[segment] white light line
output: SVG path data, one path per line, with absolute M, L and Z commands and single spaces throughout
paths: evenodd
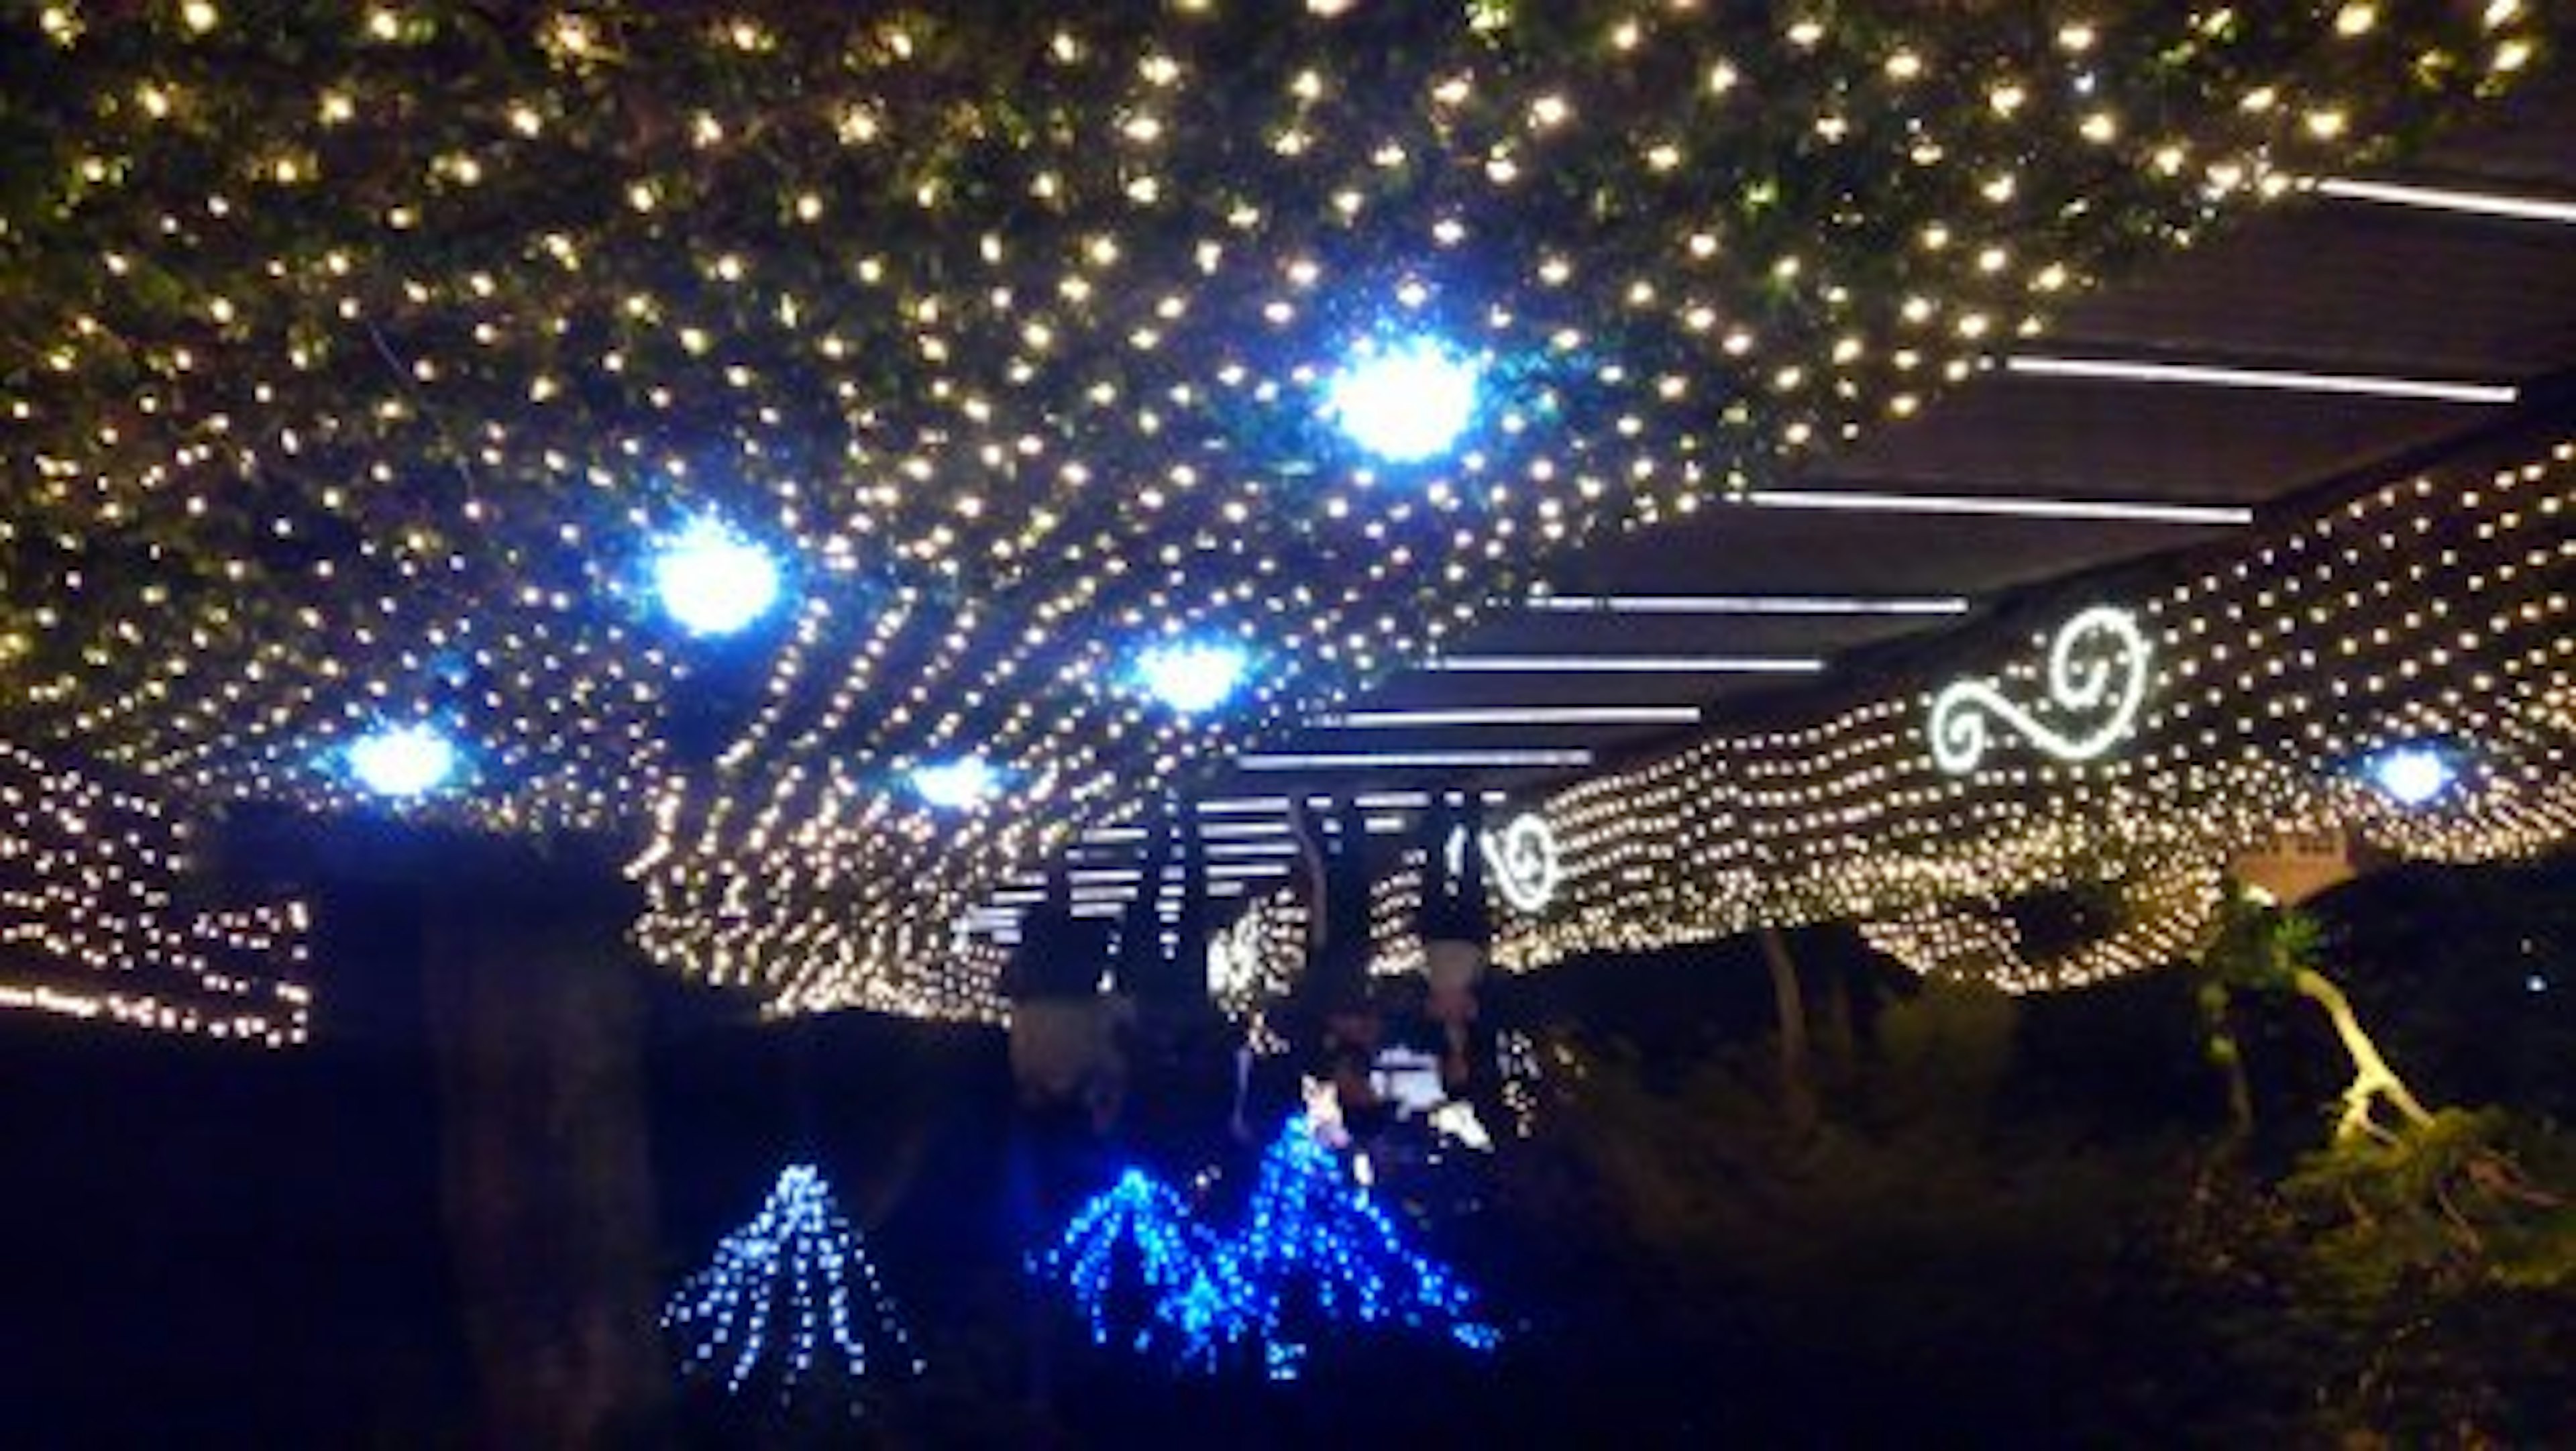
M 1281 862 L 1213 863 L 1207 868 L 1207 875 L 1212 881 L 1257 880 L 1280 875 L 1288 871 L 1290 863 Z
M 2240 527 L 2253 522 L 2253 510 L 2243 507 L 2038 498 L 2010 496 L 1942 495 L 1835 489 L 1831 490 L 1754 490 L 1746 498 L 1757 506 L 1844 511 L 1973 515 L 2163 523 L 2198 526 Z
M 1462 768 L 1540 768 L 1589 766 L 1593 761 L 1593 752 L 1584 749 L 1534 750 L 1478 750 L 1365 753 L 1289 753 L 1238 756 L 1236 766 L 1248 771 L 1286 771 L 1343 769 Z
M 2345 178 L 2322 178 L 2313 184 L 2318 193 L 2340 199 L 2463 213 L 2499 218 L 2576 225 L 2576 201 L 2553 200 L 2495 193 L 2419 186 Z
M 1416 727 L 1457 727 L 1693 723 L 1701 717 L 1697 706 L 1545 706 L 1359 710 L 1318 717 L 1308 723 L 1314 729 L 1386 729 Z
M 1198 803 L 1197 809 L 1200 815 L 1257 815 L 1280 814 L 1288 811 L 1291 802 L 1284 796 L 1216 799 Z
M 1442 657 L 1426 662 L 1424 670 L 1472 673 L 1641 673 L 1645 674 L 1814 673 L 1824 670 L 1826 662 L 1816 657 L 1733 656 L 1535 656 L 1499 655 Z
M 2039 376 L 2149 383 L 2165 383 L 2394 398 L 2485 405 L 2507 405 L 2517 400 L 2517 390 L 2513 386 L 2380 376 L 2146 362 L 2105 359 L 2016 356 L 2005 360 L 2009 372 Z
M 1568 613 L 1752 615 L 1764 616 L 1847 615 L 1948 616 L 1966 614 L 1971 603 L 1964 597 L 1880 598 L 1804 596 L 1577 595 L 1535 595 L 1524 601 L 1528 608 L 1540 611 Z
M 1247 841 L 1207 843 L 1204 850 L 1210 860 L 1283 857 L 1297 855 L 1302 849 L 1296 842 L 1285 840 L 1253 840 Z

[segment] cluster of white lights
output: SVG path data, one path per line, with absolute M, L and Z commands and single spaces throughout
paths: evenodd
M 1371 454 L 1392 463 L 1420 463 L 1445 455 L 1473 423 L 1479 406 L 1480 373 L 1476 364 L 1437 340 L 1415 337 L 1389 344 L 1368 343 L 1327 383 L 1325 411 L 1354 442 Z
M 1204 677 L 1138 689 L 1137 642 L 1231 638 L 1258 647 L 1260 724 L 1277 725 L 1462 639 L 1479 611 L 1580 539 L 1730 507 L 1756 479 L 1923 407 L 2132 255 L 2348 162 L 2393 119 L 2466 106 L 2527 66 L 2541 35 L 2527 8 L 2466 18 L 2390 13 L 2363 30 L 2155 7 L 2043 27 L 2008 7 L 1943 12 L 1872 0 L 1811 14 L 1700 4 L 1593 10 L 1541 26 L 1502 4 L 1425 16 L 1414 45 L 1355 64 L 1348 5 L 1291 13 L 1190 4 L 1139 22 L 743 0 L 733 7 L 515 8 L 499 20 L 440 2 L 290 17 L 265 7 L 52 5 L 11 12 L 0 38 L 56 103 L 26 116 L 31 174 L 0 213 L 23 278 L 0 396 L 20 471 L 0 508 L 0 710 L 9 738 L 87 753 L 177 798 L 347 806 L 367 792 L 500 830 L 639 829 L 640 943 L 656 958 L 796 1011 L 854 1004 L 957 1017 L 1001 1011 L 984 969 L 953 960 L 952 923 L 1006 874 L 1138 809 L 1234 740 Z M 374 787 L 348 754 L 383 722 L 439 722 L 459 760 L 437 785 L 415 740 Z M 975 757 L 1008 774 L 1008 810 L 935 807 L 904 773 Z M 674 710 L 717 679 L 696 647 L 743 634 L 743 710 Z M 1857 199 L 1765 180 L 1821 161 L 1838 175 L 1906 177 Z M 497 58 L 472 87 L 452 74 L 460 44 Z M 679 519 L 658 555 L 619 543 Z M 2104 174 L 2124 176 L 2122 206 L 2094 206 Z M 567 214 L 568 187 L 616 200 Z M 651 628 L 617 602 L 649 591 Z
M 2002 725 L 2051 758 L 2072 763 L 2098 759 L 2127 737 L 2145 700 L 2153 664 L 2153 649 L 2129 611 L 2099 605 L 2070 617 L 2050 642 L 2045 683 L 2049 706 L 2075 717 L 2075 729 L 2036 715 L 1985 679 L 1962 679 L 1945 686 L 1934 698 L 1924 727 L 1934 760 L 1943 771 L 1958 775 L 1976 769 L 1992 745 L 1990 722 Z
M 1544 915 L 1503 918 L 1495 958 L 1524 971 L 1582 953 L 1648 950 L 1769 925 L 1857 919 L 1872 942 L 1920 970 L 1979 977 L 2015 991 L 2076 985 L 2169 962 L 2205 927 L 2229 863 L 2286 833 L 2343 831 L 2405 856 L 2464 862 L 2530 855 L 2576 839 L 2576 600 L 2564 586 L 2576 558 L 2576 442 L 2534 457 L 2394 482 L 2312 519 L 2265 530 L 2226 561 L 2178 575 L 2122 605 L 2087 608 L 2040 638 L 1994 642 L 1996 666 L 1950 686 L 1828 702 L 1803 726 L 1717 733 L 1659 762 L 1558 790 L 1539 810 L 1558 843 L 1564 879 Z M 2005 908 L 2014 895 L 2090 882 L 2109 885 L 2123 905 L 2117 931 L 2047 958 L 2033 958 Z M 1944 766 L 1943 701 L 1953 711 L 2012 706 L 2038 759 L 2012 759 L 1988 738 L 1970 772 Z M 1382 971 L 1418 961 L 1419 863 L 1380 884 L 1373 919 Z M 2048 698 L 2046 719 L 2013 703 Z
M 661 543 L 652 562 L 653 588 L 663 610 L 684 629 L 695 635 L 718 636 L 738 633 L 772 612 L 786 588 L 780 564 L 772 552 L 715 517 L 699 517 Z
M 2397 805 L 2410 808 L 2426 806 L 2441 798 L 2454 784 L 2459 774 L 2441 749 L 2417 744 L 2390 748 L 2369 762 L 2370 781 Z
M 1184 715 L 1204 714 L 1225 705 L 1243 685 L 1251 669 L 1251 656 L 1242 648 L 1226 644 L 1197 642 L 1160 645 L 1148 649 L 1139 656 L 1135 669 L 1138 680 L 1153 697 Z
M 239 906 L 190 906 L 197 830 L 154 800 L 0 742 L 0 1008 L 278 1047 L 302 1043 L 310 1030 L 311 991 L 304 981 L 311 936 L 307 904 L 291 898 Z
M 375 796 L 399 800 L 421 797 L 441 789 L 454 779 L 462 763 L 462 754 L 452 738 L 430 721 L 383 725 L 357 738 L 345 750 L 345 765 L 353 780 Z

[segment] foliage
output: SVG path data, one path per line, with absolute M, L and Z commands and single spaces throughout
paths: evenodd
M 2342 1294 L 2370 1299 L 2421 1290 L 2457 1290 L 2485 1283 L 2532 1289 L 2576 1288 L 2576 1158 L 2560 1137 L 2492 1108 L 2440 1111 L 2426 1124 L 2405 1127 L 2389 1140 L 2362 1138 L 2343 1141 L 2309 1158 L 2280 1187 L 2285 1202 L 2313 1236 L 2309 1262 L 2324 1279 Z
M 2277 992 L 2290 991 L 2298 971 L 2315 969 L 2326 947 L 2322 921 L 2307 912 L 2268 903 L 2239 888 L 2226 894 L 2210 940 L 2198 958 L 2199 967 L 2225 988 Z

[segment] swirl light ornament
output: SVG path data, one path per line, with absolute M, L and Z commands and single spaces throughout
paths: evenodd
M 1563 878 L 1562 858 L 1553 828 L 1536 812 L 1518 816 L 1500 830 L 1484 832 L 1480 844 L 1493 885 L 1514 910 L 1534 915 L 1544 912 L 1553 901 Z
M 2032 713 L 1985 679 L 1953 681 L 1935 696 L 1925 730 L 1935 759 L 1941 770 L 1957 776 L 1975 770 L 1991 748 L 1990 721 L 1999 722 L 2040 751 L 2062 762 L 2097 760 L 2131 733 L 2146 697 L 2152 671 L 2153 649 L 2129 610 L 2099 604 L 2076 614 L 2059 629 L 2049 647 L 2046 680 L 2049 705 L 2091 723 L 2080 730 L 2064 730 Z

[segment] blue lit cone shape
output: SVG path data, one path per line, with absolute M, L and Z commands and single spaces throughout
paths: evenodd
M 1490 1350 L 1499 1340 L 1493 1328 L 1473 1319 L 1473 1294 L 1447 1268 L 1410 1248 L 1405 1232 L 1370 1195 L 1347 1179 L 1337 1158 L 1300 1122 L 1292 1121 L 1265 1154 L 1245 1225 L 1227 1249 L 1225 1276 L 1249 1321 L 1269 1348 L 1292 1351 L 1310 1333 L 1351 1326 L 1389 1326 L 1438 1331 L 1473 1349 Z
M 1122 1335 L 1131 1349 L 1146 1353 L 1160 1344 L 1185 1363 L 1204 1365 L 1236 1334 L 1234 1311 L 1213 1271 L 1218 1247 L 1174 1189 L 1142 1170 L 1129 1169 L 1113 1187 L 1092 1198 L 1078 1211 L 1053 1248 L 1033 1260 L 1032 1270 L 1065 1286 L 1083 1315 L 1094 1343 L 1105 1346 Z

